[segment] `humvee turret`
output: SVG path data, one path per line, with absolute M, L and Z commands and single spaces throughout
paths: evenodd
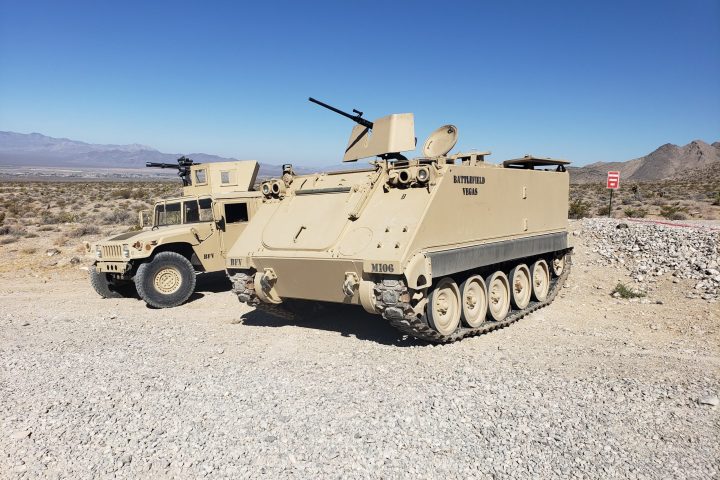
M 568 224 L 567 220 L 569 184 L 566 161 L 527 156 L 496 165 L 485 162 L 488 152 L 449 153 L 457 141 L 457 127 L 448 124 L 433 132 L 423 146 L 421 158 L 408 159 L 401 153 L 415 149 L 414 116 L 408 113 L 390 115 L 371 122 L 363 118 L 361 112 L 351 115 L 310 99 L 356 121 L 343 161 L 379 156 L 367 170 L 341 171 L 295 177 L 290 185 L 284 181 L 268 191 L 255 219 L 227 254 L 227 269 L 239 300 L 277 315 L 291 317 L 298 301 L 329 302 L 361 305 L 367 312 L 379 314 L 404 333 L 439 344 L 501 327 L 551 302 L 567 276 L 569 268 Z
M 225 270 L 225 256 L 230 247 L 242 232 L 256 211 L 261 195 L 254 187 L 259 167 L 257 161 L 243 161 L 196 164 L 184 157 L 178 160 L 178 165 L 147 163 L 149 167 L 177 168 L 184 184 L 182 196 L 158 201 L 152 211 L 149 225 L 145 226 L 147 212 L 140 212 L 141 231 L 133 231 L 114 236 L 87 246 L 88 252 L 95 257 L 95 263 L 90 269 L 90 281 L 97 293 L 106 298 L 126 297 L 131 291 L 133 282 L 139 296 L 149 305 L 158 308 L 173 307 L 184 303 L 195 290 L 196 272 L 209 272 Z

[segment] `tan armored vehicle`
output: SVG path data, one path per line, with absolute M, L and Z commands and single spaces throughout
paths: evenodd
M 182 197 L 167 199 L 157 202 L 154 206 L 151 223 L 141 231 L 128 232 L 101 241 L 86 248 L 97 259 L 90 269 L 90 281 L 97 293 L 106 298 L 116 298 L 131 295 L 133 282 L 138 295 L 149 305 L 158 308 L 173 307 L 184 303 L 195 290 L 196 272 L 209 272 L 225 270 L 225 256 L 230 247 L 242 232 L 255 212 L 262 197 L 261 193 L 253 190 L 259 167 L 257 161 L 245 161 L 196 164 L 184 157 L 178 160 L 178 165 L 148 163 L 148 167 L 177 168 L 184 184 Z M 144 216 L 149 212 L 140 212 L 141 227 L 145 222 Z
M 298 176 L 288 181 L 272 181 L 254 220 L 227 254 L 228 272 L 239 300 L 280 316 L 291 316 L 300 300 L 361 305 L 369 313 L 379 314 L 404 333 L 432 342 L 447 342 L 502 327 L 551 302 L 569 272 L 569 251 L 567 228 L 569 180 L 564 161 L 529 156 L 495 165 L 484 162 L 489 152 L 473 152 L 448 155 L 457 140 L 457 128 L 449 124 L 438 129 L 423 143 L 423 157 L 408 160 L 400 153 L 416 149 L 413 114 L 394 114 L 369 122 L 356 110 L 354 116 L 315 101 L 356 121 L 345 153 L 344 162 L 377 155 L 370 169 Z

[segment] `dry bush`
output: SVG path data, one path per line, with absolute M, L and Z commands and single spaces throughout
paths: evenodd
M 3 236 L 3 238 L 0 238 L 0 244 L 4 245 L 16 242 L 19 238 L 18 236 L 10 235 L 8 236 Z
M 83 225 L 76 228 L 67 233 L 72 237 L 81 237 L 89 235 L 95 235 L 100 233 L 100 229 L 94 225 Z
M 62 246 L 66 245 L 69 240 L 67 236 L 63 235 L 58 237 L 53 241 L 53 245 L 58 246 Z

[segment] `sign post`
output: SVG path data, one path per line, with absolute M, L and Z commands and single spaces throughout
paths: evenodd
M 608 217 L 612 217 L 612 199 L 614 190 L 619 189 L 620 177 L 620 171 L 609 171 L 607 175 L 607 187 L 610 191 L 609 207 L 608 212 Z

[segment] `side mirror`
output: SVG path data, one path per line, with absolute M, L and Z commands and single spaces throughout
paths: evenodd
M 149 210 L 141 210 L 139 213 L 139 218 L 138 222 L 141 229 L 152 224 Z
M 224 232 L 225 230 L 226 225 L 225 221 L 225 217 L 223 216 L 219 220 L 215 222 L 217 229 Z

